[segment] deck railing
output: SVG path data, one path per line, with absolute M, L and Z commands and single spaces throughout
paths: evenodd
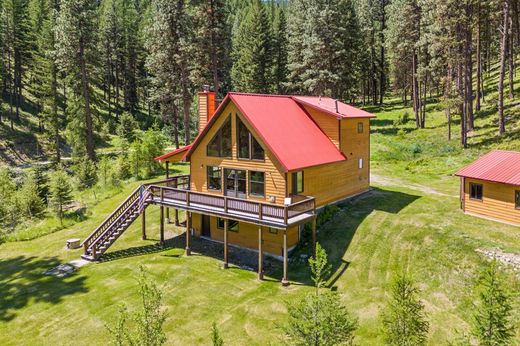
M 313 197 L 299 196 L 299 202 L 294 203 L 287 205 L 268 203 L 213 194 L 209 193 L 195 192 L 186 188 L 172 187 L 171 183 L 161 184 L 154 184 L 148 186 L 149 191 L 153 197 L 156 203 L 168 203 L 168 200 L 183 204 L 188 209 L 194 206 L 201 208 L 208 207 L 208 209 L 236 216 L 241 214 L 258 219 L 259 221 L 268 220 L 279 222 L 288 226 L 290 219 L 306 213 L 315 213 L 315 200 Z

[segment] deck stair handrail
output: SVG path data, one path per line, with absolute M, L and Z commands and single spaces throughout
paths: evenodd
M 148 205 L 150 196 L 149 186 L 153 184 L 163 186 L 179 186 L 182 188 L 189 188 L 189 175 L 181 175 L 164 180 L 140 185 L 80 244 L 84 249 L 84 253 L 83 257 L 91 260 L 96 259 L 110 247 L 117 239 L 131 224 Z

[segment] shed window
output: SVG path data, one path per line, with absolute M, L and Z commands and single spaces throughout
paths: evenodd
M 209 143 L 207 147 L 207 155 L 215 157 L 232 157 L 231 129 L 231 117 L 229 117 L 224 123 L 214 136 Z
M 295 194 L 303 193 L 304 189 L 304 175 L 303 171 L 300 171 L 292 173 L 292 193 Z
M 358 166 L 360 170 L 361 169 L 363 168 L 363 158 L 360 158 L 358 162 Z
M 483 194 L 483 188 L 482 184 L 480 184 L 470 183 L 470 198 L 476 200 L 482 200 Z
M 234 220 L 228 220 L 228 231 L 237 232 L 239 231 L 239 222 Z M 224 219 L 222 218 L 217 218 L 217 228 L 224 230 Z
M 207 179 L 208 189 L 210 190 L 214 190 L 221 191 L 222 189 L 222 168 L 213 166 L 208 166 L 207 169 Z
M 520 190 L 516 190 L 515 193 L 515 207 L 516 209 L 520 209 Z
M 265 172 L 251 171 L 249 176 L 250 186 L 249 191 L 251 195 L 256 196 L 264 197 L 265 195 Z
M 359 134 L 363 133 L 363 123 L 361 122 L 360 121 L 357 125 L 357 133 Z
M 238 158 L 242 159 L 255 160 L 264 160 L 264 151 L 258 142 L 239 118 L 237 117 L 237 132 L 238 154 Z

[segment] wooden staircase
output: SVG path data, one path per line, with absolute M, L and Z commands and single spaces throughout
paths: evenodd
M 149 204 L 150 192 L 146 185 L 141 185 L 113 212 L 106 218 L 104 222 L 85 239 L 81 245 L 84 247 L 84 253 L 81 257 L 86 260 L 93 261 L 98 260 L 101 255 L 117 240 Z

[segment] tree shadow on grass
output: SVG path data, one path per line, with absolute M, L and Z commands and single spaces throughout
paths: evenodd
M 0 321 L 8 322 L 16 317 L 16 311 L 22 309 L 28 305 L 34 303 L 42 302 L 54 304 L 60 303 L 63 297 L 79 293 L 86 293 L 88 290 L 85 285 L 86 277 L 75 273 L 67 277 L 60 278 L 53 276 L 44 275 L 43 272 L 57 266 L 62 262 L 56 257 L 43 257 L 45 258 L 33 257 L 20 256 L 11 258 L 0 260 Z
M 348 269 L 350 263 L 344 260 L 344 256 L 350 245 L 353 238 L 361 224 L 369 215 L 375 211 L 380 211 L 388 213 L 397 214 L 402 210 L 415 201 L 420 198 L 420 196 L 389 190 L 377 188 L 373 188 L 372 190 L 364 194 L 338 204 L 341 210 L 334 218 L 318 229 L 317 240 L 327 251 L 329 262 L 332 267 L 331 273 L 327 280 L 327 285 L 332 289 L 336 282 Z M 311 252 L 310 244 L 299 249 L 293 254 L 289 269 L 289 279 L 305 285 L 313 285 L 310 276 L 307 259 L 300 256 L 303 254 L 309 256 Z

